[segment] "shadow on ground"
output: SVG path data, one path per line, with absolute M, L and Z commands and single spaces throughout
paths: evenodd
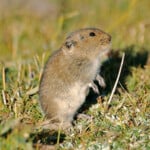
M 123 56 L 119 53 L 121 52 L 125 52 L 125 57 L 123 66 L 121 74 L 119 81 L 118 87 L 123 86 L 127 91 L 126 83 L 126 79 L 130 74 L 131 76 L 131 67 L 142 67 L 144 70 L 144 66 L 146 65 L 148 58 L 148 50 L 141 48 L 137 50 L 137 47 L 133 45 L 130 46 L 120 50 L 114 51 L 111 52 L 110 57 L 108 61 L 104 62 L 101 68 L 101 74 L 105 80 L 106 84 L 106 88 L 104 89 L 103 90 L 100 86 L 99 89 L 101 94 L 100 94 L 101 96 L 105 96 L 111 93 L 113 87 L 117 77 L 122 57 Z M 88 109 L 92 104 L 96 104 L 97 103 L 96 99 L 99 95 L 95 94 L 91 89 L 90 92 L 85 102 L 79 110 L 79 112 L 83 112 L 83 111 Z M 96 84 L 98 85 L 97 82 Z M 117 90 L 116 91 L 117 93 Z
M 59 133 L 55 131 L 45 130 L 40 131 L 42 132 L 35 133 L 31 135 L 31 137 L 33 140 L 34 146 L 39 145 L 37 144 L 44 145 L 55 145 L 57 143 L 58 135 Z M 65 134 L 61 133 L 60 134 L 59 139 L 59 143 L 63 142 L 66 136 Z

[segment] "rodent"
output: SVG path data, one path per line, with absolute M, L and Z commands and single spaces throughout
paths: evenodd
M 99 29 L 95 28 L 85 28 L 76 31 L 70 34 L 62 45 L 59 50 L 58 50 L 52 55 L 51 55 L 46 64 L 43 73 L 40 84 L 39 93 L 39 99 L 41 107 L 47 118 L 57 123 L 63 123 L 62 127 L 66 128 L 72 124 L 73 118 L 77 111 L 84 102 L 89 92 L 89 88 L 92 87 L 94 91 L 98 93 L 98 87 L 94 84 L 93 80 L 98 80 L 100 86 L 105 86 L 104 80 L 99 74 L 100 68 L 103 58 L 109 52 L 111 43 L 111 36 L 103 31 Z

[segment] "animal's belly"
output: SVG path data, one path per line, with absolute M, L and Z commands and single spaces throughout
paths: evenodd
M 70 87 L 68 92 L 63 100 L 61 98 L 61 103 L 58 103 L 60 109 L 59 110 L 59 116 L 62 118 L 66 118 L 63 120 L 67 120 L 72 121 L 72 120 L 74 116 L 77 112 L 77 111 L 81 106 L 84 102 L 87 95 L 88 90 L 89 92 L 89 87 L 87 83 L 87 85 L 83 85 L 79 83 L 76 83 Z
M 70 87 L 70 93 L 71 97 L 69 98 L 71 98 L 69 102 L 68 103 L 68 109 L 71 111 L 77 111 L 84 102 L 87 95 L 89 91 L 89 86 L 87 85 L 83 85 L 79 83 L 75 83 L 74 86 L 73 85 L 71 89 Z

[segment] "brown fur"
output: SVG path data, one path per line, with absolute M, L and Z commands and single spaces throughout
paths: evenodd
M 50 57 L 45 67 L 41 81 L 39 94 L 40 96 L 40 103 L 43 110 L 48 119 L 53 119 L 57 122 L 63 123 L 63 124 L 68 126 L 72 121 L 75 114 L 79 108 L 83 103 L 89 91 L 90 86 L 93 85 L 93 80 L 98 79 L 97 77 L 103 58 L 106 54 L 110 48 L 111 36 L 104 32 L 99 29 L 93 28 L 85 28 L 87 29 L 82 29 L 72 33 L 67 37 L 64 43 L 61 48 Z M 104 81 L 98 83 L 103 87 Z M 102 77 L 99 78 L 102 80 Z

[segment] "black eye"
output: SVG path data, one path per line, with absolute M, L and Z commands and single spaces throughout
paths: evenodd
M 97 35 L 93 32 L 90 32 L 89 35 L 91 36 L 95 36 Z

